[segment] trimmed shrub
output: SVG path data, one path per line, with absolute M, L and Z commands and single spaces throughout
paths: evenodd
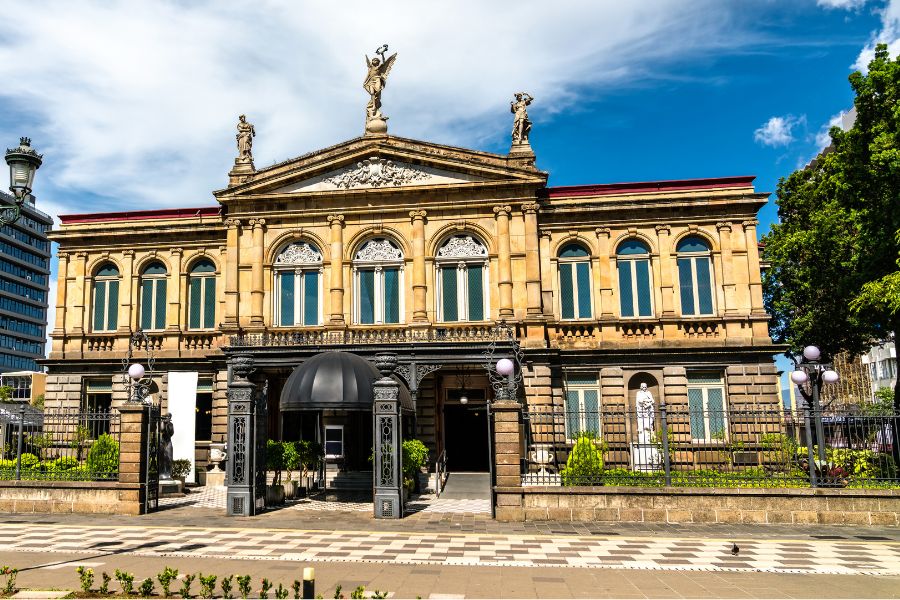
M 114 438 L 107 434 L 102 434 L 91 446 L 88 452 L 86 462 L 86 467 L 91 476 L 98 479 L 112 479 L 116 477 L 118 473 L 119 463 L 119 444 Z
M 565 467 L 560 471 L 561 481 L 563 486 L 602 485 L 603 481 L 603 452 L 602 445 L 592 432 L 586 432 L 578 435 L 576 442 L 569 456 Z

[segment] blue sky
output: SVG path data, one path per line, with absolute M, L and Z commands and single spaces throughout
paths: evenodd
M 51 214 L 215 204 L 210 191 L 223 187 L 235 153 L 233 133 L 237 115 L 245 112 L 258 130 L 253 152 L 259 167 L 360 135 L 365 104 L 363 55 L 386 41 L 400 54 L 383 97 L 392 134 L 506 153 L 511 119 L 507 105 L 514 91 L 534 94 L 532 142 L 540 167 L 551 173 L 550 185 L 559 185 L 754 174 L 759 191 L 775 192 L 777 180 L 808 161 L 823 146 L 829 121 L 853 105 L 847 77 L 881 39 L 900 51 L 900 0 L 650 0 L 634 3 L 595 0 L 492 2 L 464 0 L 450 4 L 403 0 L 377 5 L 359 0 L 334 3 L 264 0 L 256 2 L 178 2 L 47 1 L 39 4 L 23 2 L 6 5 L 0 33 L 0 136 L 10 148 L 25 134 L 46 157 L 34 186 L 39 206 Z M 762 234 L 776 218 L 774 198 L 760 214 Z

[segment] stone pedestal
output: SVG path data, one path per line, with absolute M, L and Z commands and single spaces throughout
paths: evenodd
M 512 163 L 518 166 L 525 166 L 530 167 L 535 165 L 535 155 L 529 143 L 525 142 L 526 143 L 512 144 L 508 156 L 508 160 Z
M 252 160 L 243 160 L 236 157 L 234 166 L 229 173 L 229 186 L 239 185 L 250 180 L 255 172 L 255 167 Z
M 387 134 L 387 126 L 386 117 L 372 117 L 367 120 L 365 130 L 365 136 L 382 136 Z

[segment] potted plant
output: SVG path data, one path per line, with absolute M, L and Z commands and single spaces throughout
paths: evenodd
M 404 488 L 410 493 L 421 491 L 419 475 L 422 469 L 426 465 L 428 458 L 428 450 L 424 443 L 416 439 L 404 440 L 402 444 L 402 467 Z
M 180 489 L 183 489 L 186 477 L 190 471 L 192 463 L 189 459 L 178 459 L 172 461 L 172 478 L 180 482 Z
M 298 448 L 299 442 L 294 442 L 286 441 L 282 442 L 284 462 L 284 467 L 288 473 L 287 478 L 284 482 L 285 494 L 286 498 L 291 499 L 297 497 L 298 481 L 292 477 L 294 471 L 301 468 L 301 455 Z
M 267 470 L 274 472 L 272 484 L 266 486 L 266 505 L 271 506 L 283 504 L 285 499 L 285 491 L 284 487 L 281 483 L 281 472 L 284 468 L 284 445 L 282 441 L 268 440 L 266 450 L 266 464 Z
M 298 451 L 301 457 L 302 471 L 301 478 L 302 486 L 306 494 L 313 486 L 314 474 L 318 472 L 324 458 L 324 449 L 322 445 L 315 441 L 304 440 L 298 443 Z

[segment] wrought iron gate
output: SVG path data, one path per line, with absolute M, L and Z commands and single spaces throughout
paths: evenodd
M 143 460 L 145 467 L 144 479 L 145 495 L 143 513 L 157 511 L 159 502 L 159 471 L 160 435 L 161 421 L 160 406 L 147 406 L 148 414 L 148 429 Z

